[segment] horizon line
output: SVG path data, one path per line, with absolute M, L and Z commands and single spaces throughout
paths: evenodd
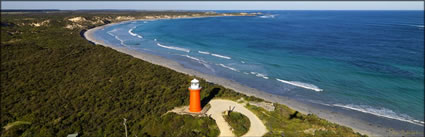
M 288 10 L 282 9 L 248 9 L 250 10 L 243 9 L 237 10 L 239 9 L 222 9 L 218 10 L 210 9 L 190 9 L 192 10 L 184 9 L 135 9 L 1 9 L 1 11 L 12 10 L 21 10 L 25 11 L 26 10 L 31 11 L 29 10 L 36 11 L 48 11 L 46 10 L 53 11 L 83 11 L 81 10 L 90 11 L 98 11 L 102 10 L 119 11 L 424 11 L 424 9 L 304 9 L 292 9 Z

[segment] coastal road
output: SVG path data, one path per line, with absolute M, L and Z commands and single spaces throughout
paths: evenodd
M 220 99 L 215 99 L 208 102 L 211 106 L 211 108 L 205 113 L 212 116 L 211 117 L 215 120 L 220 131 L 220 135 L 218 136 L 235 136 L 230 129 L 229 125 L 225 120 L 223 116 L 223 112 L 229 109 L 229 106 L 233 108 L 234 107 L 233 111 L 241 113 L 247 117 L 250 121 L 250 128 L 247 133 L 243 136 L 249 137 L 256 136 L 262 136 L 268 132 L 268 131 L 262 122 L 256 115 L 246 108 L 245 109 L 244 105 L 233 101 Z

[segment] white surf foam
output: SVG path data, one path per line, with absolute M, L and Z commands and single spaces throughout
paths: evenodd
M 181 55 L 184 56 L 193 60 L 200 62 L 204 62 L 204 61 L 195 57 L 194 57 L 187 55 Z
M 269 77 L 268 77 L 264 74 L 256 72 L 250 72 L 251 74 L 256 76 L 259 77 L 266 79 L 269 79 Z
M 269 79 L 266 75 L 259 73 L 256 74 L 257 77 L 261 77 L 265 79 Z
M 136 34 L 132 32 L 136 27 L 134 27 L 128 31 L 129 34 L 135 37 L 142 38 L 144 37 L 138 34 Z
M 400 114 L 402 115 L 396 113 L 391 110 L 384 108 L 377 109 L 370 106 L 364 105 L 356 105 L 350 104 L 346 105 L 338 104 L 333 104 L 333 106 L 340 107 L 348 109 L 357 111 L 374 115 L 387 118 L 398 120 L 402 121 L 407 122 L 421 126 L 424 126 L 424 121 L 416 120 L 404 114 Z
M 268 15 L 258 16 L 261 18 L 273 18 L 278 15 L 276 14 L 272 15 Z
M 305 83 L 296 81 L 288 81 L 276 78 L 276 80 L 281 82 L 284 83 L 299 87 L 312 90 L 318 92 L 320 92 L 324 90 L 322 89 L 321 89 L 316 86 L 312 84 Z
M 112 36 L 116 36 L 114 35 L 109 31 L 106 33 Z
M 205 67 L 213 72 L 215 72 L 215 71 L 207 62 L 203 60 L 192 56 L 186 55 L 180 55 L 196 61 L 200 63 L 205 66 Z
M 128 46 L 123 42 L 125 41 L 121 39 L 117 36 L 112 33 L 113 32 L 117 31 L 115 30 L 111 30 L 113 31 L 108 31 L 107 33 L 112 36 L 116 39 L 119 40 L 121 45 L 126 46 Z
M 204 51 L 198 51 L 198 53 L 202 54 L 206 54 L 207 55 L 211 53 Z
M 112 32 L 110 33 L 118 31 L 118 29 L 114 29 L 110 31 L 107 32 Z
M 419 24 L 399 24 L 402 25 L 409 26 L 421 28 L 424 28 L 424 25 L 422 24 L 423 25 Z
M 119 40 L 121 45 L 126 46 L 127 46 L 122 39 L 121 39 L 117 36 L 114 37 L 118 40 Z
M 157 41 L 157 39 L 154 39 L 154 41 Z
M 210 54 L 213 56 L 226 59 L 230 59 L 232 58 L 227 56 L 216 54 Z
M 424 28 L 424 25 L 409 25 L 412 26 L 420 28 Z
M 116 36 L 111 32 L 115 32 L 116 30 L 115 28 L 114 30 L 109 31 L 106 33 L 112 36 Z
M 238 72 L 240 72 L 238 69 L 227 66 L 223 64 L 217 64 L 225 68 Z
M 215 73 L 215 71 L 210 65 L 206 63 L 202 63 L 205 67 Z
M 190 50 L 188 49 L 178 47 L 168 46 L 163 45 L 159 43 L 156 44 L 160 47 L 161 47 L 165 48 L 170 49 L 181 51 L 186 52 L 190 52 Z

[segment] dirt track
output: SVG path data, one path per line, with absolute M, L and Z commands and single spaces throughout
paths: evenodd
M 231 108 L 235 107 L 233 111 L 235 111 L 241 113 L 249 118 L 251 124 L 250 128 L 247 133 L 242 136 L 262 136 L 268 132 L 268 131 L 260 119 L 253 113 L 246 108 L 245 108 L 243 104 L 240 104 L 236 102 L 228 100 L 216 99 L 209 101 L 209 103 L 211 107 L 206 114 L 211 115 L 212 118 L 216 120 L 217 126 L 218 126 L 220 130 L 220 135 L 218 136 L 235 136 L 230 129 L 229 125 L 225 120 L 223 116 L 223 112 L 229 109 L 229 105 Z

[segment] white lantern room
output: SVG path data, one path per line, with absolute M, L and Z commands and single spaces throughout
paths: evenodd
M 200 89 L 199 82 L 199 80 L 195 79 L 194 78 L 191 82 L 190 90 L 191 89 Z

